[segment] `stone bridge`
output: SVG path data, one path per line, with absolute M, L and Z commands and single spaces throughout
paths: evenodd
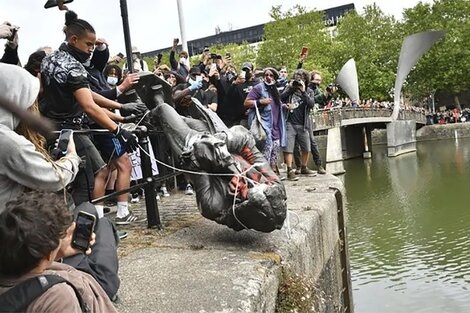
M 320 110 L 311 115 L 311 119 L 315 121 L 315 131 L 319 131 L 341 126 L 346 126 L 358 124 L 382 124 L 391 122 L 391 118 L 392 110 L 383 108 L 350 108 L 346 109 Z M 423 112 L 405 111 L 400 111 L 398 118 L 398 120 L 414 120 L 417 124 L 426 125 L 426 117 Z M 381 129 L 386 127 L 377 127 Z
M 387 129 L 387 140 L 388 156 L 393 157 L 404 153 L 416 151 L 416 128 L 426 124 L 426 117 L 424 112 L 406 111 L 400 111 L 399 115 L 397 120 L 392 121 L 391 116 L 393 110 L 387 109 L 365 108 L 350 108 L 346 109 L 320 110 L 310 116 L 311 120 L 315 122 L 315 127 L 314 132 L 327 131 L 328 138 L 327 143 L 326 163 L 327 171 L 334 174 L 344 173 L 343 160 L 356 157 L 370 158 L 372 150 L 371 130 L 378 128 L 383 128 Z

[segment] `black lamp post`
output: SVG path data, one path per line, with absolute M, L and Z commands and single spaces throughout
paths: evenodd
M 132 51 L 132 47 L 130 35 L 129 21 L 128 17 L 127 0 L 120 0 L 121 12 L 123 26 L 125 45 L 126 51 L 127 65 L 128 71 L 132 73 L 133 71 Z

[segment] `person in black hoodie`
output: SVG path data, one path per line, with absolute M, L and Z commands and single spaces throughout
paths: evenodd
M 244 105 L 245 100 L 248 94 L 257 83 L 261 82 L 255 78 L 253 71 L 253 63 L 247 62 L 242 65 L 242 70 L 235 80 L 231 84 L 228 88 L 222 102 L 218 105 L 217 113 L 224 123 L 229 127 L 236 125 L 241 125 L 247 128 L 248 127 L 247 110 Z

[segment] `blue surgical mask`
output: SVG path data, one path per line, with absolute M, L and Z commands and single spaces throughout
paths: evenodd
M 114 86 L 117 84 L 118 80 L 118 78 L 116 77 L 109 76 L 108 78 L 107 76 L 107 81 L 109 85 Z

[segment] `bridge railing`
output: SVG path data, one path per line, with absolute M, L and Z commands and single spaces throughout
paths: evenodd
M 341 125 L 341 120 L 349 119 L 379 117 L 389 117 L 392 113 L 392 109 L 382 108 L 332 108 L 334 109 L 320 110 L 310 114 L 310 118 L 312 122 L 315 122 L 315 130 L 322 130 L 332 128 Z M 398 120 L 416 120 L 417 123 L 426 124 L 426 117 L 424 112 L 406 111 L 401 110 L 399 113 Z

